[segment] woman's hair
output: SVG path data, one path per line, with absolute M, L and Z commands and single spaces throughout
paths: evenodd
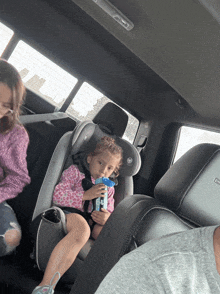
M 110 137 L 106 136 L 103 136 L 99 142 L 98 142 L 94 151 L 90 153 L 93 156 L 95 156 L 106 151 L 110 152 L 111 154 L 119 156 L 120 159 L 119 164 L 117 168 L 114 172 L 116 178 L 119 174 L 119 170 L 123 162 L 123 151 L 121 147 L 116 144 L 114 139 Z
M 26 93 L 26 91 L 19 73 L 18 72 L 15 67 L 10 64 L 5 60 L 4 59 L 0 59 L 0 83 L 3 83 L 9 87 L 12 93 L 12 112 L 0 119 L 0 133 L 6 133 L 13 129 L 13 128 L 17 122 L 18 124 L 18 120 L 20 113 L 20 108 L 24 100 Z

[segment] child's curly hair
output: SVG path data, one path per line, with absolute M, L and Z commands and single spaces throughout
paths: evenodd
M 123 151 L 121 147 L 116 144 L 114 139 L 110 137 L 106 136 L 105 136 L 101 138 L 101 139 L 97 144 L 95 150 L 92 152 L 91 153 L 92 156 L 95 156 L 105 151 L 109 151 L 112 154 L 119 156 L 120 159 L 119 164 L 117 168 L 114 172 L 116 178 L 119 174 L 119 170 L 123 162 Z

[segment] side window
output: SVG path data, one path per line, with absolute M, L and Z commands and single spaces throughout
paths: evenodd
M 72 102 L 69 106 L 66 112 L 79 120 L 85 119 L 85 117 L 92 120 L 96 114 L 104 105 L 110 101 L 112 101 L 110 99 L 106 97 L 99 91 L 89 84 L 85 82 L 84 82 L 75 96 Z M 132 143 L 133 143 L 137 130 L 139 123 L 139 122 L 135 117 L 128 113 L 128 124 L 123 137 L 125 139 Z
M 42 96 L 54 105 L 60 107 L 68 96 L 73 88 L 77 82 L 77 79 L 40 53 L 24 42 L 20 40 L 9 59 L 9 62 L 13 64 L 17 68 L 20 73 L 25 86 L 40 96 Z
M 66 99 L 70 94 L 76 84 L 78 79 L 66 71 L 36 50 L 23 41 L 19 41 L 12 53 L 8 61 L 15 66 L 18 70 L 26 87 L 58 108 L 62 106 Z M 90 119 L 92 120 L 96 114 L 105 104 L 111 100 L 102 93 L 88 83 L 84 82 L 74 97 L 67 110 L 67 113 L 78 120 Z M 123 138 L 133 143 L 139 125 L 139 121 L 128 112 L 128 124 Z M 0 53 L 3 52 L 14 33 L 7 27 L 0 22 Z
M 174 162 L 176 161 L 185 153 L 191 148 L 196 145 L 202 143 L 210 143 L 219 144 L 220 146 L 220 133 L 218 133 L 201 129 L 189 127 L 181 127 L 179 140 L 175 157 Z
M 4 25 L 5 24 L 0 23 L 0 56 L 1 56 L 10 40 L 12 37 L 14 33 L 11 29 Z

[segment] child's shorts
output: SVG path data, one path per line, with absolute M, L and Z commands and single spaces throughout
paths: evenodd
M 3 201 L 5 202 L 0 203 L 0 257 L 8 254 L 12 252 L 15 248 L 15 246 L 10 246 L 6 244 L 5 239 L 5 235 L 8 230 L 15 229 L 19 231 L 21 235 L 21 229 L 18 223 L 17 219 L 13 210 L 7 203 L 7 202 Z

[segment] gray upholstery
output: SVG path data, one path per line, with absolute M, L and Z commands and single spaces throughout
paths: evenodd
M 86 121 L 79 124 L 73 132 L 66 133 L 60 140 L 53 154 L 44 180 L 38 197 L 32 220 L 34 219 L 47 208 L 51 207 L 54 188 L 59 181 L 62 171 L 67 168 L 73 163 L 72 159 L 72 155 L 77 154 L 79 151 L 86 159 L 86 155 L 93 150 L 96 144 L 105 134 L 99 127 L 91 121 Z M 115 137 L 117 144 L 123 148 L 123 163 L 118 181 L 118 185 L 115 189 L 115 207 L 123 199 L 127 196 L 133 194 L 133 177 L 139 170 L 141 162 L 139 153 L 133 145 L 121 138 Z M 79 256 L 80 259 L 84 259 L 91 248 L 91 241 L 85 245 Z
M 178 160 L 166 173 L 158 183 L 155 189 L 155 197 L 181 217 L 198 226 L 218 225 L 220 222 L 220 146 L 213 144 L 199 144 L 191 149 Z
M 72 164 L 72 155 L 77 154 L 79 151 L 84 153 L 85 157 L 94 148 L 99 139 L 106 134 L 95 124 L 91 121 L 86 121 L 79 124 L 73 132 L 66 133 L 60 140 L 54 152 L 39 194 L 35 210 L 33 215 L 33 219 L 43 211 L 51 206 L 54 187 L 58 182 L 61 175 L 62 171 Z M 133 181 L 132 176 L 138 172 L 141 162 L 139 153 L 133 145 L 121 138 L 115 137 L 117 144 L 123 148 L 123 164 L 120 171 L 120 178 L 123 185 L 124 193 L 123 195 L 119 194 L 122 192 L 117 193 L 117 186 L 116 189 L 116 200 L 117 196 L 121 199 L 130 194 L 133 194 Z M 118 186 L 120 188 L 120 181 Z
M 122 147 L 123 151 L 123 164 L 120 170 L 120 174 L 118 178 L 118 185 L 115 190 L 115 207 L 123 199 L 127 196 L 133 194 L 133 180 L 132 176 L 136 174 L 139 171 L 141 162 L 139 154 L 137 150 L 133 145 L 121 138 L 113 136 L 115 139 L 117 144 Z M 84 158 L 92 150 L 95 148 L 96 144 L 106 133 L 102 131 L 98 125 L 96 125 L 92 122 L 86 121 L 86 127 L 78 137 L 74 136 L 73 138 L 71 155 L 77 154 L 79 151 L 84 153 Z M 65 168 L 72 164 L 72 160 L 70 157 L 65 164 Z
M 82 125 L 87 127 L 79 130 L 77 128 L 77 134 L 73 137 L 72 142 L 72 146 L 71 155 L 77 154 L 78 152 L 82 152 L 85 156 L 89 154 L 92 150 L 94 150 L 97 143 L 101 138 L 107 134 L 101 130 L 99 126 L 95 124 L 91 121 L 85 121 Z M 130 177 L 134 175 L 139 171 L 141 162 L 139 154 L 136 149 L 132 144 L 125 140 L 119 137 L 112 135 L 118 145 L 122 147 L 123 151 L 123 164 L 120 169 L 120 173 L 121 177 Z M 64 165 L 67 167 L 69 164 Z
M 51 207 L 52 201 L 53 191 L 55 186 L 58 182 L 61 175 L 64 164 L 71 150 L 71 141 L 73 134 L 73 132 L 69 132 L 63 135 L 54 151 L 43 182 L 39 193 L 35 208 L 33 215 L 32 220 L 34 219 L 47 208 Z

